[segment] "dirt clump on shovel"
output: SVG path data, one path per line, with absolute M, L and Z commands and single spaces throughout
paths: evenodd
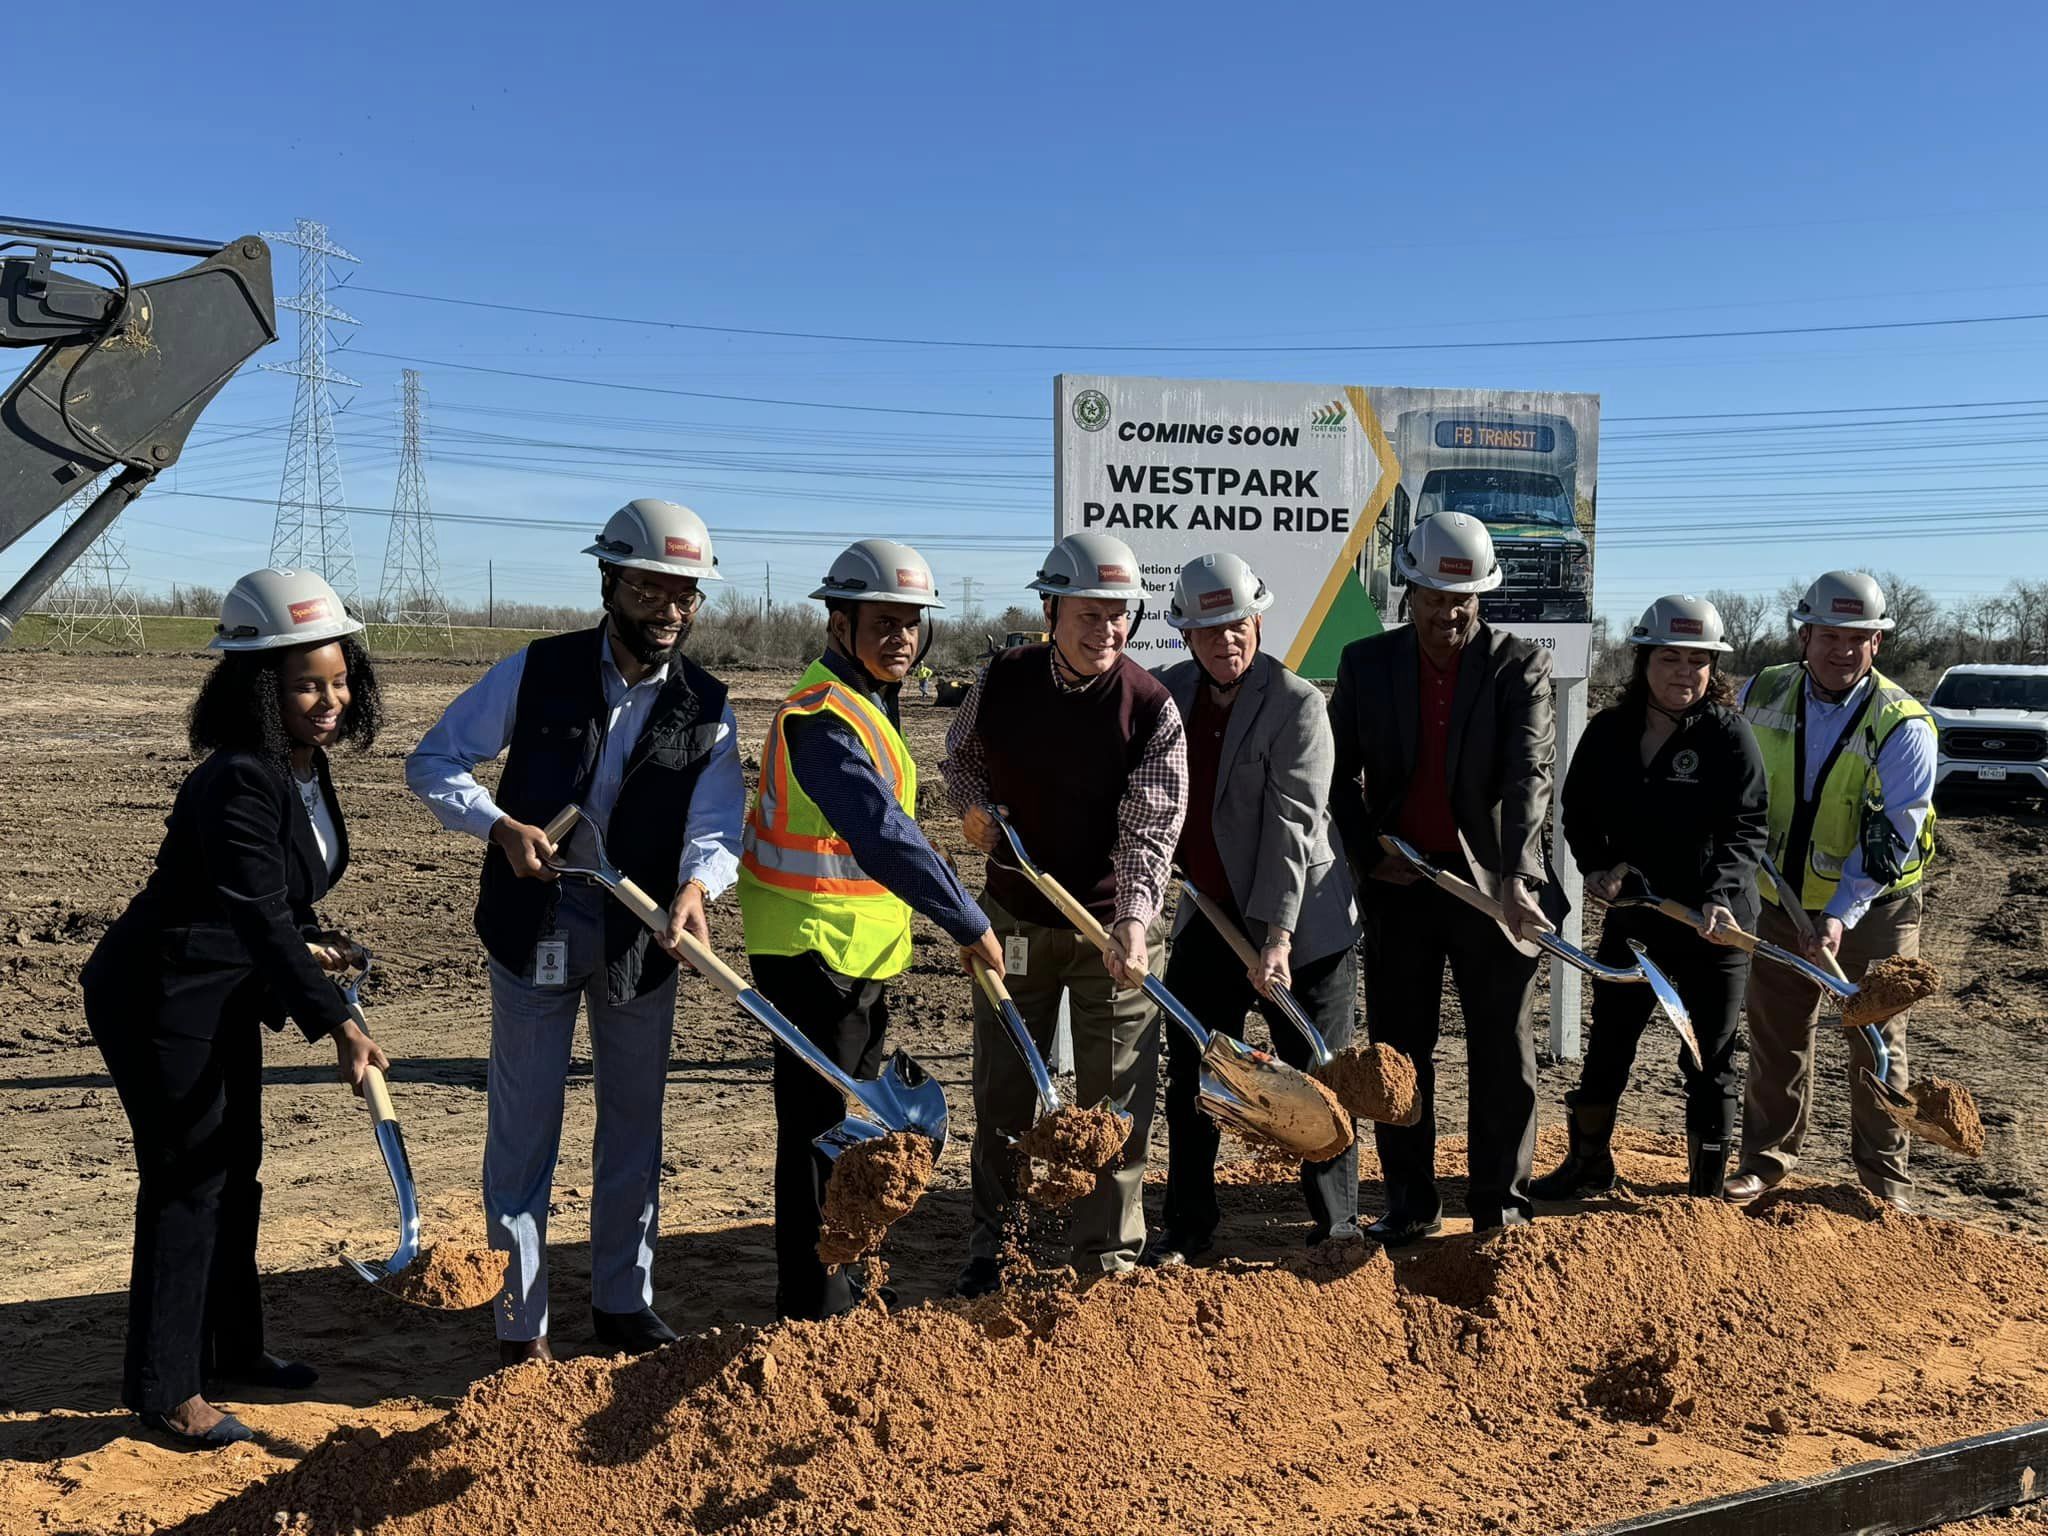
M 1312 1070 L 1311 1077 L 1329 1089 L 1343 1109 L 1353 1117 L 1398 1126 L 1415 1125 L 1420 1113 L 1415 1065 L 1408 1057 L 1383 1043 L 1351 1048 L 1336 1052 L 1328 1062 Z
M 912 1131 L 892 1131 L 860 1142 L 839 1154 L 827 1183 L 821 1233 L 816 1250 L 820 1261 L 830 1266 L 853 1263 L 877 1248 L 889 1225 L 911 1212 L 933 1177 L 936 1148 L 930 1137 Z
M 1075 1169 L 1099 1170 L 1121 1154 L 1132 1123 L 1104 1108 L 1085 1109 L 1069 1106 L 1042 1118 L 1018 1140 L 1019 1149 L 1031 1158 Z
M 1938 1075 L 1931 1075 L 1915 1082 L 1908 1091 L 1916 1106 L 1917 1118 L 1939 1129 L 1943 1142 L 1966 1157 L 1981 1157 L 1985 1147 L 1984 1127 L 1972 1095 L 1962 1084 Z
M 489 1304 L 501 1294 L 509 1255 L 503 1252 L 448 1243 L 425 1244 L 411 1265 L 378 1281 L 378 1289 L 404 1303 L 445 1310 L 464 1310 Z
M 1872 963 L 1858 984 L 1856 994 L 1846 1001 L 1843 1014 L 1844 1025 L 1851 1028 L 1885 1021 L 1939 991 L 1941 976 L 1937 967 L 1917 958 L 1890 956 Z

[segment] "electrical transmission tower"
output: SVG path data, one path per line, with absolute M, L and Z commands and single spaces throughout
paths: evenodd
M 401 648 L 435 635 L 453 645 L 447 602 L 440 589 L 440 567 L 422 460 L 423 398 L 418 371 L 405 368 L 402 378 L 401 454 L 378 601 L 384 622 L 396 629 L 393 643 Z
M 143 636 L 135 594 L 129 584 L 129 563 L 125 554 L 125 542 L 115 524 L 93 541 L 49 594 L 46 605 L 52 618 L 51 643 L 66 650 L 95 639 L 111 645 L 142 648 Z M 89 508 L 100 487 L 98 479 L 86 485 L 66 503 L 64 523 L 67 527 Z
M 299 314 L 299 351 L 295 364 L 261 364 L 263 369 L 298 379 L 294 413 L 279 494 L 270 558 L 273 566 L 320 572 L 351 609 L 359 606 L 359 588 L 334 433 L 330 386 L 356 387 L 356 381 L 327 367 L 330 323 L 360 323 L 328 302 L 329 262 L 359 260 L 332 242 L 324 225 L 301 218 L 290 232 L 265 232 L 269 242 L 298 247 L 300 284 L 296 298 L 279 300 L 279 307 Z

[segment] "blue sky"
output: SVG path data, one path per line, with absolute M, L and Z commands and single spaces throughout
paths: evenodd
M 707 515 L 736 589 L 799 596 L 848 538 L 881 532 L 926 545 L 946 588 L 971 577 L 990 606 L 1017 596 L 1051 530 L 1050 379 L 1059 370 L 1593 391 L 1604 396 L 1598 605 L 1619 618 L 1675 587 L 1768 589 L 1837 564 L 1899 569 L 1950 599 L 2048 572 L 2048 321 L 1562 347 L 1459 344 L 2008 316 L 2048 311 L 2048 131 L 2039 107 L 2048 24 L 2038 7 L 1783 6 L 1091 7 L 402 7 L 376 2 L 343 8 L 213 7 L 168 26 L 160 8 L 101 6 L 96 36 L 148 40 L 148 63 L 108 62 L 83 111 L 78 79 L 13 74 L 8 119 L 39 154 L 11 157 L 0 214 L 221 237 L 318 218 L 362 261 L 335 300 L 362 321 L 334 363 L 362 382 L 340 420 L 348 502 L 388 507 L 395 473 L 398 370 L 420 367 L 431 399 L 429 482 L 436 512 L 589 525 L 635 493 L 674 496 Z M 266 558 L 292 381 L 248 370 L 214 404 L 179 469 L 122 520 L 144 580 L 223 584 Z M 595 590 L 577 532 L 448 522 L 439 532 L 448 587 L 476 599 L 494 560 L 499 596 L 585 602 Z M 369 289 L 693 324 L 866 336 L 1056 343 L 1043 351 L 749 337 L 454 306 Z M 1210 348 L 1413 345 L 1379 353 L 1129 352 L 1113 343 Z M 984 415 L 987 419 L 743 403 L 669 391 Z M 364 586 L 374 591 L 386 524 L 353 520 Z M 17 574 L 46 541 L 40 532 L 0 554 L 0 580 Z M 634 392 L 475 371 L 482 368 L 637 386 Z

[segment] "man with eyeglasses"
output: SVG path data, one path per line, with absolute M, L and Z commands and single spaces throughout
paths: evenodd
M 684 931 L 708 943 L 704 907 L 736 879 L 745 795 L 734 720 L 724 685 L 682 655 L 706 580 L 720 579 L 706 526 L 688 507 L 642 498 L 617 511 L 587 553 L 598 557 L 605 621 L 595 628 L 545 637 L 499 662 L 453 702 L 406 762 L 407 783 L 445 826 L 488 841 L 474 923 L 488 954 L 493 1017 L 482 1199 L 492 1247 L 508 1254 L 505 1288 L 493 1310 L 503 1363 L 549 1358 L 546 1229 L 579 996 L 588 1007 L 596 1106 L 591 1232 L 593 1332 L 601 1349 L 641 1353 L 677 1338 L 653 1309 L 652 1272 L 662 1148 L 662 1110 L 674 1010 L 677 948 Z M 657 937 L 593 882 L 557 882 L 543 825 L 570 802 L 580 805 L 623 873 L 669 909 L 668 931 Z M 475 766 L 508 754 L 495 796 L 475 780 Z
M 1051 550 L 1030 589 L 1041 595 L 1051 642 L 1008 649 L 992 659 L 949 730 L 942 773 L 967 840 L 991 856 L 981 906 L 1004 944 L 1008 989 L 1040 1048 L 1049 1054 L 1063 995 L 1070 1006 L 1078 1101 L 1130 1112 L 1133 1121 L 1123 1155 L 1071 1209 L 1069 1228 L 1076 1268 L 1088 1278 L 1134 1268 L 1146 1244 L 1142 1191 L 1160 1048 L 1155 1008 L 1138 988 L 1165 957 L 1160 915 L 1189 790 L 1188 756 L 1181 715 L 1163 683 L 1124 653 L 1146 593 L 1137 559 L 1127 544 L 1105 533 L 1070 534 Z M 975 992 L 972 1079 L 977 1128 L 972 1158 L 972 1228 L 968 1259 L 955 1293 L 972 1298 L 1000 1288 L 1006 1222 L 1018 1196 L 1019 1168 L 1008 1140 L 1029 1128 L 1036 1100 L 1033 1083 L 993 1009 Z M 992 810 L 1007 816 L 1036 864 L 1057 878 L 1110 931 L 1110 953 L 1101 957 L 1007 860 Z

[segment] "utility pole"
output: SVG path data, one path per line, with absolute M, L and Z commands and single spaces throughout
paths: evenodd
M 965 622 L 973 617 L 974 609 L 974 581 L 972 577 L 962 576 L 961 581 L 962 592 L 961 603 L 961 621 Z
M 379 597 L 384 622 L 395 627 L 394 644 L 401 648 L 422 637 L 437 636 L 452 647 L 452 630 L 446 601 L 440 589 L 440 564 L 423 468 L 423 397 L 418 370 L 404 369 L 401 388 L 401 454 Z
M 358 324 L 353 317 L 327 303 L 330 260 L 355 263 L 358 259 L 331 241 L 325 225 L 301 218 L 290 232 L 265 232 L 270 242 L 300 249 L 300 283 L 297 297 L 278 300 L 278 307 L 299 314 L 299 351 L 295 364 L 261 364 L 263 370 L 296 377 L 298 385 L 273 533 L 270 562 L 277 567 L 312 570 L 324 576 L 349 607 L 359 606 L 359 591 L 334 429 L 330 385 L 357 387 L 354 380 L 328 368 L 329 323 Z
M 129 584 L 130 565 L 125 554 L 125 540 L 116 526 L 109 526 L 49 591 L 43 604 L 52 616 L 51 641 L 60 648 L 73 648 L 93 637 L 140 649 L 144 641 L 136 598 Z M 99 488 L 99 479 L 89 480 L 67 503 L 65 523 L 67 527 L 89 508 Z
M 487 627 L 495 627 L 494 580 L 494 561 L 487 561 Z

